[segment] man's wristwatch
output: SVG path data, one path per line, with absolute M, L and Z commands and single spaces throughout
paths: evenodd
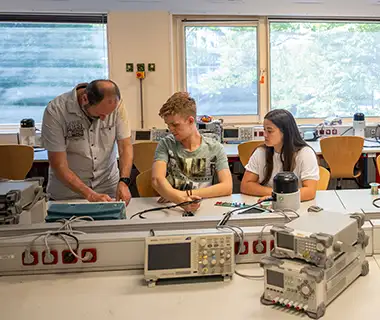
M 121 177 L 119 180 L 119 182 L 123 182 L 124 183 L 128 186 L 130 185 L 131 181 L 132 180 L 128 177 Z

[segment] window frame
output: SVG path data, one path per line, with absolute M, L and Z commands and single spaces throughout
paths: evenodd
M 251 16 L 247 17 L 243 16 L 214 16 L 210 18 L 209 16 L 174 16 L 173 26 L 174 32 L 174 67 L 174 81 L 177 91 L 185 91 L 187 86 L 186 59 L 185 27 L 192 26 L 203 26 L 210 27 L 215 26 L 219 27 L 224 26 L 237 26 L 256 27 L 257 55 L 257 74 L 259 81 L 261 72 L 266 78 L 267 68 L 267 48 L 265 35 L 267 31 L 267 27 L 266 18 Z M 227 124 L 242 124 L 259 123 L 261 115 L 266 114 L 264 106 L 267 105 L 267 86 L 262 84 L 258 81 L 258 90 L 257 109 L 258 113 L 255 115 L 226 115 L 218 116 L 212 115 L 219 119 L 223 119 L 223 122 Z
M 214 26 L 219 26 L 223 23 L 232 25 L 239 23 L 242 25 L 257 26 L 258 67 L 258 77 L 264 75 L 265 84 L 259 84 L 258 89 L 259 96 L 258 101 L 258 115 L 250 116 L 246 115 L 236 116 L 215 116 L 225 121 L 223 123 L 244 125 L 249 124 L 262 124 L 264 119 L 265 114 L 271 110 L 271 85 L 270 81 L 271 77 L 270 54 L 270 23 L 275 22 L 297 22 L 301 23 L 316 22 L 322 22 L 327 23 L 332 22 L 363 23 L 380 23 L 380 19 L 372 18 L 323 17 L 289 16 L 207 16 L 177 15 L 173 17 L 173 41 L 174 45 L 173 49 L 174 55 L 173 64 L 173 76 L 176 91 L 186 90 L 186 64 L 184 31 L 185 24 L 191 22 L 195 25 Z M 325 118 L 296 118 L 297 124 L 318 124 L 324 121 Z M 366 123 L 380 122 L 380 114 L 376 117 L 366 117 Z M 352 117 L 343 117 L 342 122 L 346 124 L 352 123 Z
M 108 18 L 107 13 L 97 13 L 75 14 L 67 13 L 61 14 L 45 13 L 9 13 L 5 12 L 0 14 L 0 23 L 8 22 L 41 23 L 80 23 L 87 24 L 91 23 L 106 24 L 106 41 L 108 44 L 108 36 L 107 20 Z M 19 128 L 19 123 L 0 123 L 0 133 L 13 133 L 18 132 Z M 110 52 L 110 47 L 111 46 L 107 45 L 108 69 L 108 78 L 110 74 L 109 60 Z M 36 123 L 36 128 L 40 130 L 42 123 Z
M 311 23 L 316 22 L 327 23 L 331 22 L 350 23 L 379 23 L 380 25 L 380 20 L 375 18 L 361 18 L 331 17 L 327 18 L 319 17 L 268 17 L 267 25 L 268 35 L 267 42 L 268 40 L 268 108 L 267 112 L 271 111 L 271 97 L 270 74 L 271 70 L 270 63 L 270 23 L 275 22 L 281 22 L 285 23 L 289 22 L 300 23 Z M 295 118 L 298 125 L 299 124 L 319 124 L 323 122 L 325 118 Z M 366 123 L 376 123 L 380 122 L 380 112 L 378 117 L 366 117 Z M 353 116 L 351 117 L 342 117 L 342 124 L 352 124 Z

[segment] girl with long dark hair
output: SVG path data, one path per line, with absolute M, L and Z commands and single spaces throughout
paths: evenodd
M 254 152 L 245 168 L 246 170 L 241 185 L 241 193 L 263 197 L 272 195 L 273 178 L 278 172 L 285 171 L 291 171 L 295 173 L 299 180 L 300 187 L 301 201 L 305 201 L 314 199 L 316 194 L 317 184 L 319 177 L 319 168 L 317 158 L 314 151 L 302 138 L 300 134 L 295 120 L 291 113 L 286 110 L 280 109 L 275 109 L 266 114 L 264 121 L 264 130 L 265 144 L 257 148 Z

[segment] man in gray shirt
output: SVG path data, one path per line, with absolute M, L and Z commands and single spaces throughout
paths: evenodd
M 223 147 L 218 141 L 202 136 L 196 128 L 196 102 L 185 92 L 178 92 L 168 99 L 160 110 L 159 114 L 164 120 L 172 134 L 160 140 L 156 150 L 152 173 L 152 184 L 154 188 L 164 199 L 178 204 L 184 202 L 204 198 L 226 196 L 232 194 L 232 179 L 228 164 L 228 160 Z M 199 202 L 185 207 L 186 212 L 198 210 Z
M 112 197 L 129 203 L 131 196 L 129 189 L 129 178 L 132 165 L 133 153 L 126 110 L 117 85 L 112 80 L 95 80 L 90 83 L 79 84 L 71 91 L 57 97 L 49 103 L 44 113 L 41 134 L 43 146 L 47 149 L 50 167 L 47 191 L 53 200 L 84 198 L 92 202 L 112 201 Z M 117 162 L 116 143 L 117 143 L 119 154 L 119 169 Z

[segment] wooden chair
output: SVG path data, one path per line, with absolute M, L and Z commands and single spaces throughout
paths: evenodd
M 142 197 L 156 197 L 160 195 L 153 189 L 152 184 L 152 170 L 150 169 L 139 174 L 136 178 L 136 184 L 138 192 L 141 198 Z
M 331 177 L 338 179 L 337 189 L 341 189 L 341 179 L 356 179 L 361 175 L 361 171 L 354 173 L 355 166 L 361 156 L 364 144 L 364 138 L 355 136 L 336 136 L 334 137 L 328 137 L 320 140 L 320 145 L 323 157 L 327 163 L 330 169 Z
M 158 143 L 159 142 L 155 142 L 151 141 L 153 142 L 138 142 L 133 144 L 133 163 L 137 169 L 140 173 L 148 170 L 152 168 L 152 163 L 153 165 L 155 151 L 157 147 Z
M 380 154 L 378 157 L 377 155 L 376 161 L 377 171 L 380 176 Z
M 317 190 L 327 190 L 329 184 L 330 178 L 330 172 L 325 168 L 321 166 L 319 166 L 319 180 L 317 184 Z
M 257 147 L 263 144 L 265 142 L 258 140 L 260 141 L 255 140 L 254 141 L 250 141 L 241 143 L 238 145 L 238 152 L 239 158 L 243 166 L 245 167 L 248 163 L 251 156 Z
M 12 145 L 0 145 L 0 178 L 15 180 L 23 180 L 26 176 L 30 170 L 33 164 L 34 158 L 34 151 L 33 147 L 24 145 L 18 145 L 14 144 Z

